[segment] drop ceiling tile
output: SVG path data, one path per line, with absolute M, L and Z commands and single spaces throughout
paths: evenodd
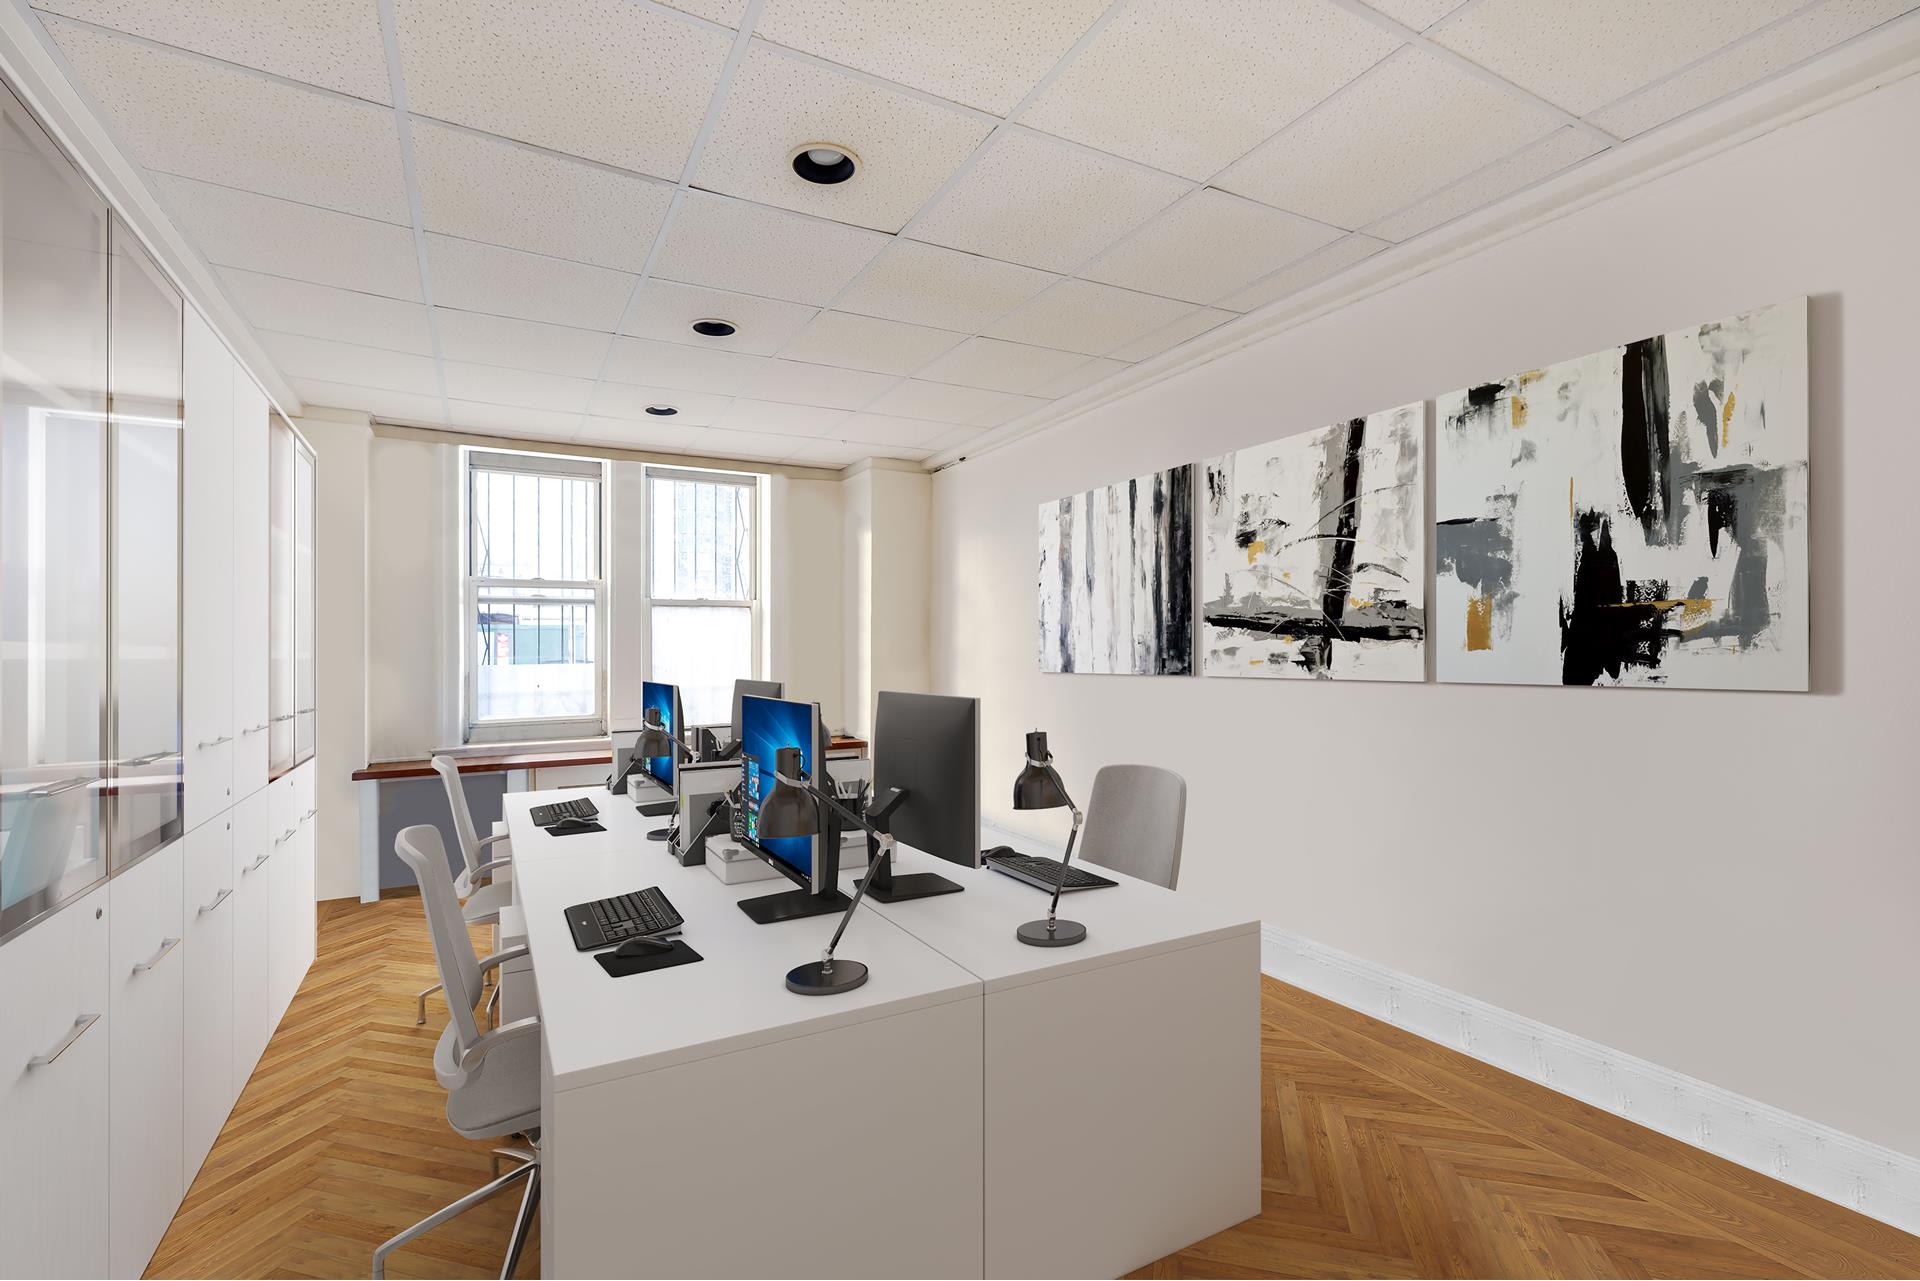
M 613 337 L 609 333 L 438 307 L 435 316 L 441 342 L 441 353 L 446 359 L 592 380 L 598 376 Z M 466 399 L 489 400 L 485 395 L 468 395 Z
M 956 427 L 934 441 L 931 447 L 936 453 L 966 445 L 984 434 L 983 429 L 964 425 Z
M 653 274 L 666 279 L 822 306 L 840 292 L 889 242 L 885 234 L 702 191 L 690 190 L 670 229 Z
M 1130 362 L 1142 361 L 1158 355 L 1235 318 L 1233 313 L 1217 309 L 1202 308 L 1189 313 L 1161 329 L 1118 347 L 1110 353 L 1113 358 Z
M 1195 192 L 1097 259 L 1081 273 L 1085 277 L 1113 285 L 1195 303 L 1209 303 L 1273 269 L 1337 238 L 1341 233 L 1335 228 L 1209 187 Z
M 1028 130 L 1002 130 L 980 160 L 913 225 L 915 239 L 1052 271 L 1069 272 L 1170 205 L 1191 188 L 1184 180 L 1099 154 Z
M 852 416 L 849 412 L 820 407 L 742 398 L 731 402 L 716 421 L 716 426 L 732 431 L 815 437 L 833 434 Z
M 1366 227 L 1368 234 L 1389 241 L 1404 241 L 1466 213 L 1492 203 L 1605 149 L 1606 144 L 1584 131 L 1566 126 L 1512 155 L 1474 173 L 1399 212 Z
M 1048 273 L 915 241 L 896 239 L 838 301 L 838 309 L 905 322 L 972 333 L 1041 292 L 1058 278 Z
M 413 112 L 677 182 L 702 124 L 732 40 L 731 34 L 623 0 L 542 0 L 538 5 L 512 0 L 395 0 L 401 58 Z
M 151 175 L 151 182 L 183 232 L 215 264 L 417 302 L 421 300 L 418 258 L 410 228 L 165 175 Z
M 411 131 L 426 230 L 636 273 L 643 268 L 672 201 L 673 185 L 424 120 L 415 120 Z
M 1425 31 L 1460 7 L 1466 0 L 1365 0 L 1370 7 L 1417 31 Z
M 577 414 L 585 412 L 595 390 L 593 378 L 575 378 L 533 371 L 464 362 L 448 359 L 444 365 L 449 401 L 460 400 Z
M 750 397 L 804 405 L 846 410 L 859 410 L 896 382 L 895 376 L 782 359 L 768 362 L 744 393 Z
M 787 358 L 896 375 L 912 374 L 938 355 L 961 342 L 965 334 L 839 311 L 822 311 L 779 352 Z
M 655 405 L 672 406 L 677 412 L 670 420 L 681 427 L 703 427 L 713 424 L 730 402 L 730 397 L 668 388 L 603 381 L 590 406 L 592 414 L 648 422 L 647 407 Z
M 1111 355 L 1116 348 L 1149 335 L 1195 310 L 1190 304 L 1083 280 L 1065 280 L 985 330 L 991 336 L 1092 355 Z
M 604 376 L 612 381 L 732 396 L 744 393 L 769 363 L 768 357 L 623 336 L 615 338 Z
M 1223 173 L 1217 185 L 1256 200 L 1345 228 L 1357 228 L 1403 207 L 1553 131 L 1558 121 L 1552 113 L 1491 85 L 1422 50 L 1407 47 Z
M 732 27 L 737 28 L 743 20 L 746 0 L 660 0 L 671 8 Z
M 715 457 L 759 461 L 781 461 L 803 446 L 806 438 L 790 434 L 724 429 L 713 429 L 702 433 L 695 443 L 694 452 Z
M 692 286 L 655 278 L 643 284 L 620 331 L 632 336 L 700 346 L 705 349 L 771 355 L 789 341 L 817 312 L 813 307 L 750 295 Z M 690 328 L 695 319 L 722 317 L 738 327 L 735 334 L 722 338 L 708 338 L 695 335 Z
M 613 333 L 634 287 L 636 277 L 607 269 L 431 233 L 426 236 L 429 270 L 436 305 Z
M 731 83 L 724 108 L 700 160 L 695 181 L 700 187 L 865 227 L 897 232 L 984 140 L 991 128 L 990 121 L 756 44 L 746 53 Z M 789 161 L 794 147 L 822 140 L 854 149 L 863 170 L 848 182 L 823 186 L 807 182 L 794 174 Z
M 33 0 L 35 8 L 103 26 L 383 104 L 391 103 L 387 63 L 376 0 L 333 0 L 329 3 L 263 3 L 259 0 L 198 0 L 191 4 L 156 4 L 148 0 Z
M 580 413 L 496 403 L 450 399 L 448 421 L 451 426 L 471 431 L 567 441 L 572 439 L 581 419 Z
M 434 353 L 426 308 L 415 303 L 230 268 L 220 268 L 219 273 L 228 292 L 255 328 L 361 344 L 430 356 Z
M 1351 265 L 1389 246 L 1385 241 L 1354 233 L 1275 272 L 1221 302 L 1222 307 L 1232 311 L 1250 311 L 1331 277 Z
M 52 17 L 46 21 L 81 83 L 99 103 L 120 140 L 143 166 L 158 171 L 401 224 L 411 223 L 395 117 L 389 108 L 269 79 L 204 59 L 139 43 Z
M 806 465 L 842 468 L 876 455 L 878 447 L 839 439 L 810 439 L 800 443 L 798 448 L 783 457 L 782 461 Z
M 1056 399 L 1076 393 L 1104 380 L 1129 367 L 1128 362 L 1116 359 L 1092 358 L 1074 370 L 1031 389 L 1031 394 L 1048 399 Z
M 978 415 L 990 413 L 1021 398 L 1006 393 L 921 380 L 907 379 L 898 384 L 868 407 L 870 412 L 889 416 L 915 418 L 951 423 L 969 422 Z
M 985 429 L 996 428 L 1035 411 L 1051 403 L 1044 399 L 1026 396 L 1014 396 L 1007 399 L 1004 403 L 988 408 L 968 421 L 968 425 Z
M 902 3 L 898 0 L 769 0 L 754 30 L 759 37 L 998 115 L 1006 115 L 1059 60 L 1107 7 L 1109 0 L 943 0 L 937 4 Z
M 580 425 L 574 439 L 577 443 L 611 446 L 622 448 L 683 453 L 697 452 L 697 442 L 710 430 L 700 426 L 677 424 L 675 420 L 646 418 L 639 420 L 592 415 L 580 418 Z
M 1106 27 L 1020 117 L 1024 124 L 1198 180 L 1206 179 L 1390 52 L 1399 41 L 1379 26 L 1323 0 L 1276 4 L 1269 0 L 1215 0 L 1202 6 L 1187 0 L 1139 0 Z
M 1697 0 L 1677 5 L 1661 0 L 1562 0 L 1545 10 L 1533 0 L 1481 0 L 1434 33 L 1437 43 L 1576 115 L 1585 114 L 1746 35 L 1801 6 L 1806 0 Z
M 917 373 L 921 379 L 1012 393 L 1030 393 L 1043 383 L 1059 378 L 1091 362 L 1085 355 L 986 337 L 971 338 Z
M 424 396 L 438 396 L 441 390 L 437 370 L 431 357 L 330 340 L 261 330 L 258 335 L 277 368 L 289 377 L 305 378 Z
M 306 408 L 328 407 L 361 411 L 383 418 L 438 424 L 444 421 L 442 402 L 438 394 L 422 395 L 307 378 L 289 377 L 289 383 Z
M 931 448 L 935 440 L 950 433 L 952 425 L 938 421 L 898 417 L 873 413 L 856 413 L 839 428 L 839 435 L 848 442 L 907 448 Z
M 1621 138 L 1634 136 L 1817 54 L 1914 8 L 1914 0 L 1826 0 L 1738 45 L 1588 117 L 1595 125 Z

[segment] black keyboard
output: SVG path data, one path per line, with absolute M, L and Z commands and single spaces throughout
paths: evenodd
M 570 907 L 566 915 L 577 949 L 585 951 L 620 943 L 635 937 L 657 935 L 678 929 L 684 921 L 658 886 Z
M 566 801 L 533 806 L 530 813 L 535 826 L 546 827 L 564 818 L 577 818 L 589 821 L 597 816 L 598 810 L 591 800 L 583 797 Z
M 1080 865 L 1063 866 L 1060 861 L 1007 850 L 988 852 L 984 859 L 986 866 L 1034 886 L 1050 891 L 1057 886 L 1064 892 L 1085 889 L 1116 886 L 1117 882 L 1087 871 Z M 1063 869 L 1066 878 L 1062 884 Z

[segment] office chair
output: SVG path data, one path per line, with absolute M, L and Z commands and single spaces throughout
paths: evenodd
M 511 863 L 511 848 L 506 846 L 500 857 L 484 862 L 482 852 L 490 845 L 508 840 L 505 834 L 479 838 L 468 808 L 456 760 L 446 754 L 431 757 L 431 765 L 440 776 L 446 789 L 465 868 L 454 884 L 455 893 L 462 901 L 466 920 L 471 924 L 497 923 L 500 908 L 511 901 L 510 886 L 491 883 L 491 871 Z M 426 1023 L 426 998 L 441 986 L 437 984 L 418 992 L 416 1026 Z
M 1095 776 L 1080 845 L 1085 862 L 1097 864 L 1175 890 L 1183 843 L 1186 796 L 1185 779 L 1170 770 L 1144 765 L 1112 765 L 1101 768 Z
M 446 1111 L 450 1127 L 465 1138 L 490 1139 L 525 1133 L 536 1146 L 531 1152 L 495 1148 L 496 1155 L 506 1153 L 519 1156 L 523 1163 L 424 1219 L 377 1247 L 371 1275 L 384 1278 L 387 1258 L 394 1250 L 443 1224 L 521 1179 L 526 1183 L 501 1276 L 510 1278 L 519 1262 L 540 1196 L 540 1169 L 537 1147 L 540 1123 L 540 1045 L 538 1017 L 528 1017 L 484 1032 L 475 1016 L 484 973 L 527 952 L 522 946 L 482 959 L 476 955 L 439 832 L 432 825 L 414 825 L 396 835 L 396 853 L 416 875 L 437 966 L 452 1015 L 435 1048 L 434 1073 L 448 1094 Z

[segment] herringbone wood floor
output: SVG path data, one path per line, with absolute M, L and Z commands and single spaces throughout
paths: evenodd
M 1298 990 L 1266 980 L 1263 1007 L 1263 1214 L 1140 1271 L 1145 1277 L 1476 1276 L 1920 1276 L 1919 1240 Z M 488 1178 L 487 1146 L 454 1137 L 428 1063 L 445 1009 L 431 1002 L 428 1028 L 414 1027 L 411 994 L 435 977 L 417 899 L 405 896 L 367 905 L 323 904 L 318 959 L 153 1260 L 149 1276 L 364 1277 L 375 1244 Z M 418 1242 L 392 1259 L 392 1276 L 479 1276 L 497 1273 L 516 1201 L 504 1196 Z M 521 1274 L 537 1275 L 537 1235 Z

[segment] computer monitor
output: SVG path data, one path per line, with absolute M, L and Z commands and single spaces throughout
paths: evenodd
M 735 679 L 733 690 L 730 728 L 731 738 L 734 743 L 742 742 L 743 735 L 743 699 L 747 697 L 758 697 L 776 699 L 784 699 L 784 686 L 782 681 Z
M 877 697 L 873 736 L 873 789 L 876 796 L 895 788 L 906 794 L 889 821 L 890 831 L 898 843 L 962 866 L 976 867 L 980 864 L 979 703 L 975 698 L 887 691 Z M 964 887 L 934 873 L 895 875 L 888 859 L 877 871 L 869 892 L 877 899 L 888 902 L 960 891 Z
M 662 728 L 677 738 L 681 736 L 685 726 L 678 685 L 648 680 L 643 682 L 642 703 L 642 716 L 654 709 L 659 709 Z M 676 756 L 670 753 L 666 755 L 643 758 L 642 770 L 670 793 L 674 790 Z
M 838 888 L 839 848 L 837 833 L 824 830 L 815 836 L 760 839 L 757 831 L 759 806 L 774 786 L 776 754 L 784 748 L 797 748 L 802 754 L 802 766 L 815 789 L 823 785 L 827 739 L 817 704 L 747 695 L 742 700 L 741 804 L 735 833 L 742 845 L 800 888 L 791 891 L 739 901 L 740 908 L 759 924 L 843 910 L 849 900 Z

